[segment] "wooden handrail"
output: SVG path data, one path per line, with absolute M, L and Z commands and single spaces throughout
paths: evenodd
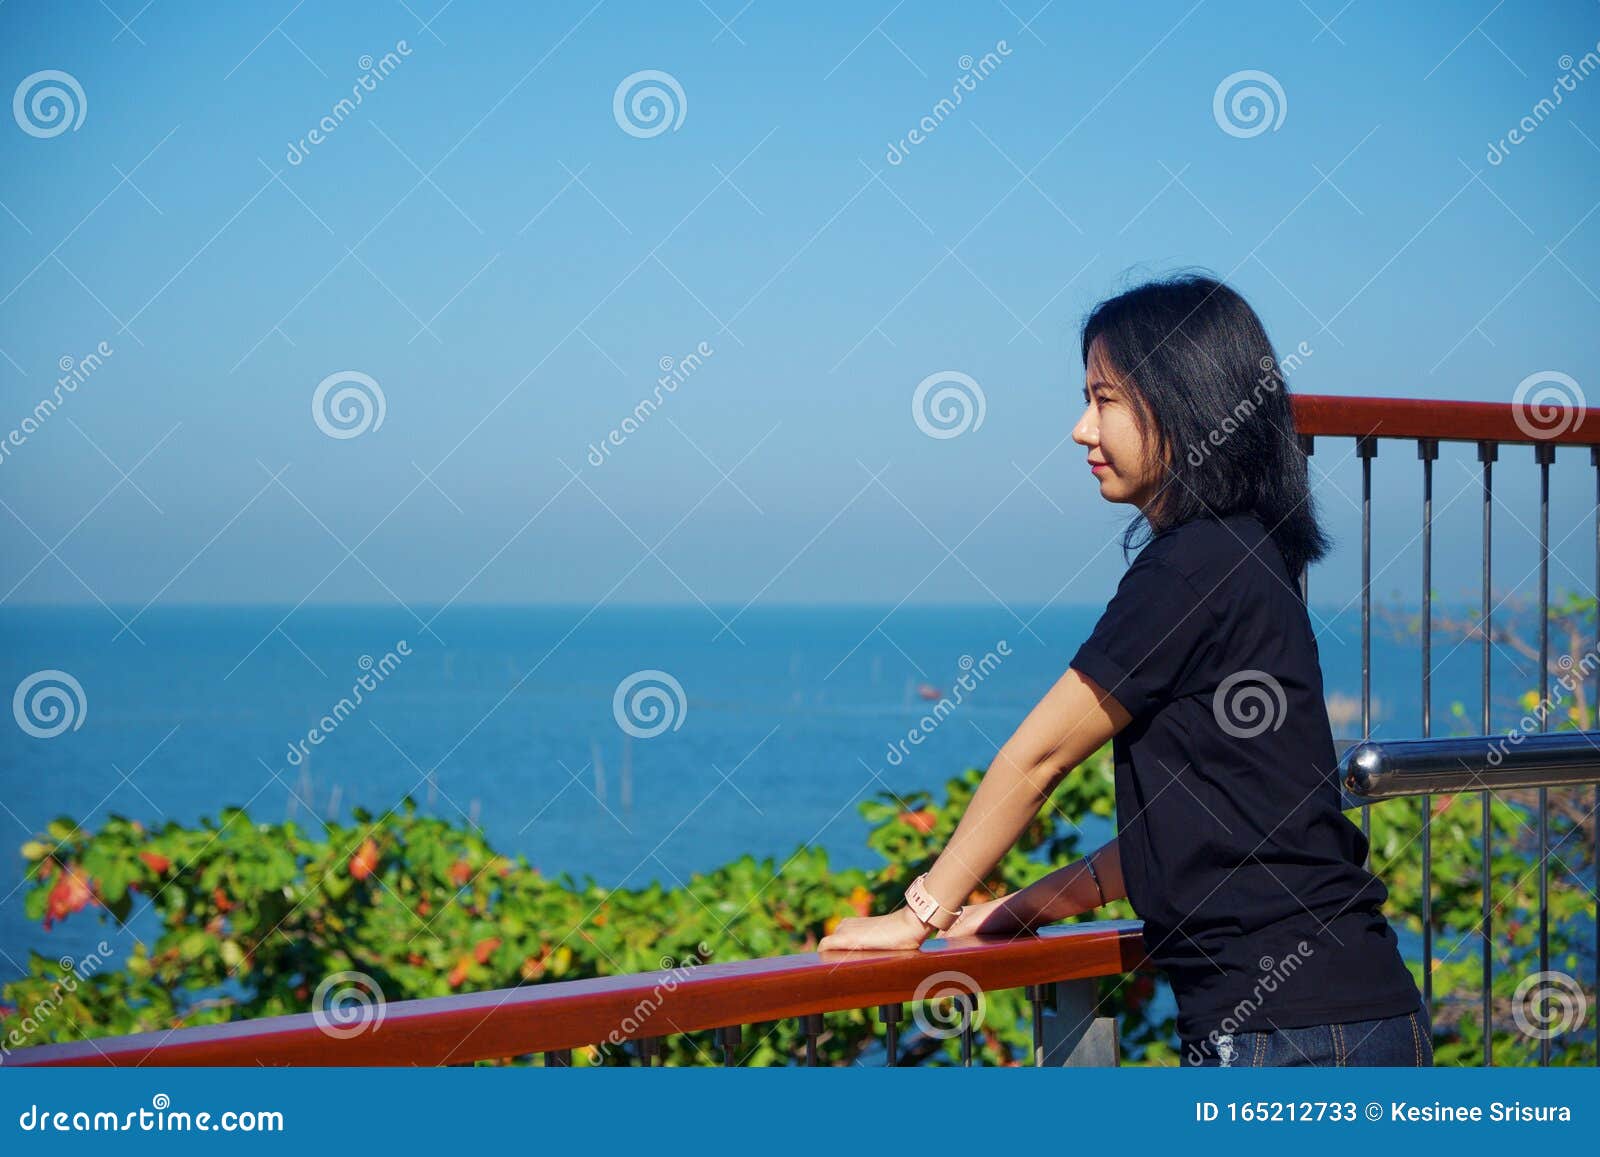
M 1580 403 L 1550 430 L 1528 407 L 1510 403 L 1290 394 L 1297 431 L 1303 435 L 1410 438 L 1428 438 L 1443 441 L 1482 441 L 1600 446 L 1600 418 L 1588 419 Z
M 1147 969 L 1140 920 L 1105 920 L 1047 927 L 1015 940 L 970 937 L 930 940 L 919 950 L 809 953 L 519 987 L 480 993 L 390 1003 L 361 1031 L 335 1024 L 329 1032 L 309 1013 L 18 1049 L 5 1058 L 6 1066 L 73 1066 L 442 1065 L 565 1049 L 908 1001 L 926 979 L 937 972 L 959 972 L 983 992 Z

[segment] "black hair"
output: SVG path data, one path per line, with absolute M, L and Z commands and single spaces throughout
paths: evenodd
M 1319 524 L 1309 486 L 1306 456 L 1301 447 L 1281 366 L 1257 314 L 1239 294 L 1210 275 L 1186 271 L 1143 283 L 1099 303 L 1084 320 L 1080 338 L 1086 369 L 1093 341 L 1100 339 L 1102 357 L 1128 389 L 1137 427 L 1165 466 L 1157 495 L 1128 525 L 1122 544 L 1125 555 L 1137 544 L 1141 526 L 1151 536 L 1198 517 L 1253 513 L 1261 520 L 1284 557 L 1291 578 L 1326 554 L 1332 543 Z

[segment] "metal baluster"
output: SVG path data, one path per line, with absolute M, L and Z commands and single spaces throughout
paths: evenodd
M 1549 499 L 1550 467 L 1554 460 L 1555 446 L 1546 442 L 1534 445 L 1535 457 L 1540 469 L 1540 651 L 1541 689 L 1540 732 L 1548 731 L 1550 706 L 1549 650 L 1549 602 L 1548 579 L 1549 547 Z M 1548 878 L 1549 846 L 1547 788 L 1540 786 L 1538 793 L 1540 859 L 1538 888 L 1539 906 L 1539 968 L 1542 973 L 1549 971 Z M 1550 1055 L 1550 1034 L 1540 1034 L 1540 1065 L 1548 1067 Z
M 1483 495 L 1482 526 L 1481 618 L 1480 627 L 1482 634 L 1482 731 L 1485 736 L 1491 734 L 1491 656 L 1492 496 L 1492 465 L 1497 459 L 1498 447 L 1494 441 L 1480 441 L 1477 454 L 1482 467 Z M 1493 1066 L 1492 963 L 1492 854 L 1491 791 L 1486 787 L 1481 793 L 1482 813 L 1482 917 L 1481 921 L 1482 985 L 1484 1049 L 1483 1066 Z
M 1033 1060 L 1035 1066 L 1042 1066 L 1043 1056 L 1043 1027 L 1042 1020 L 1044 1004 L 1044 990 L 1046 986 L 1038 985 L 1029 985 L 1024 988 L 1025 999 L 1029 1002 L 1031 1016 Z
M 545 1067 L 572 1067 L 572 1049 L 555 1049 L 544 1052 Z
M 1363 739 L 1370 739 L 1370 708 L 1371 700 L 1370 677 L 1371 639 L 1371 461 L 1377 452 L 1377 439 L 1371 435 L 1357 438 L 1357 451 L 1362 463 L 1362 717 Z M 1361 805 L 1361 827 L 1368 845 L 1363 866 L 1370 867 L 1370 804 Z
M 660 1059 L 661 1049 L 661 1038 L 652 1036 L 638 1038 L 639 1053 L 644 1067 L 654 1067 Z
M 961 1064 L 968 1067 L 972 1066 L 973 1048 L 973 1026 L 968 993 L 959 992 L 952 998 L 959 1013 L 961 1029 Z
M 898 1026 L 903 1010 L 900 1003 L 878 1005 L 878 1014 L 886 1029 L 887 1067 L 897 1066 L 898 1044 Z
M 1422 636 L 1422 736 L 1429 737 L 1431 725 L 1431 538 L 1433 463 L 1439 454 L 1437 439 L 1423 438 L 1418 440 L 1418 452 L 1423 468 Z M 1431 893 L 1432 869 L 1431 825 L 1432 810 L 1430 794 L 1424 793 L 1421 798 L 1421 834 L 1423 865 L 1422 892 L 1422 919 L 1424 960 L 1422 993 L 1425 1007 L 1432 1011 L 1432 983 L 1433 949 Z
M 1596 528 L 1596 594 L 1600 596 L 1600 446 L 1591 447 L 1591 464 L 1596 467 L 1596 499 L 1597 505 Z M 1595 990 L 1600 995 L 1600 900 L 1597 900 L 1594 927 L 1596 939 L 1596 967 Z M 1595 824 L 1595 845 L 1593 862 L 1596 866 L 1597 881 L 1600 881 L 1600 821 Z M 1600 605 L 1597 605 L 1596 634 L 1596 651 L 1600 653 Z M 1595 719 L 1600 721 L 1600 680 L 1597 680 L 1596 712 Z M 1596 1030 L 1596 1065 L 1600 1067 L 1600 1028 Z M 1600 813 L 1600 784 L 1596 785 L 1596 811 Z
M 806 1065 L 815 1067 L 819 1064 L 817 1049 L 818 1037 L 822 1032 L 824 1027 L 822 1013 L 812 1013 L 802 1017 L 803 1028 L 806 1038 Z
M 736 1056 L 742 1041 L 742 1025 L 721 1026 L 716 1032 L 723 1051 L 723 1063 L 726 1068 L 736 1065 Z

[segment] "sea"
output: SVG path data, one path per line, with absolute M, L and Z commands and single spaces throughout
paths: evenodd
M 1103 608 L 1090 606 L 991 606 L 453 606 L 435 609 L 375 606 L 0 607 L 0 686 L 13 691 L 13 718 L 0 728 L 0 981 L 24 972 L 28 955 L 83 957 L 101 940 L 155 935 L 154 914 L 140 911 L 121 933 L 85 911 L 47 931 L 23 914 L 23 845 L 62 815 L 91 830 L 109 814 L 187 824 L 235 805 L 262 821 L 348 819 L 355 806 L 380 814 L 409 794 L 424 811 L 480 827 L 498 851 L 523 855 L 544 874 L 624 888 L 677 884 L 746 854 L 782 865 L 799 847 L 822 846 L 834 867 L 879 867 L 857 805 L 881 792 L 935 791 L 967 767 L 983 767 L 1063 671 Z M 1371 648 L 1372 734 L 1397 737 L 1421 735 L 1420 647 L 1405 617 L 1374 616 Z M 1360 736 L 1362 625 L 1358 608 L 1312 606 L 1335 737 Z M 1434 637 L 1433 732 L 1480 731 L 1480 642 Z M 1536 668 L 1508 647 L 1494 651 L 1495 727 L 1515 724 L 1518 694 L 1538 685 Z M 1090 847 L 1113 834 L 1105 820 L 1076 816 Z M 935 718 L 935 704 L 959 697 L 959 705 Z

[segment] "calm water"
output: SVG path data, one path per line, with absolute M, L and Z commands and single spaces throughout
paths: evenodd
M 108 932 L 80 915 L 48 934 L 22 914 L 20 845 L 58 814 L 92 825 L 108 814 L 186 822 L 236 804 L 263 820 L 388 808 L 407 792 L 438 815 L 480 821 L 495 847 L 525 856 L 542 871 L 616 886 L 669 885 L 746 853 L 782 861 L 800 845 L 824 845 L 837 866 L 876 866 L 856 804 L 879 790 L 935 789 L 965 766 L 982 766 L 1064 669 L 1101 608 L 993 608 L 752 608 L 726 630 L 705 608 L 450 608 L 427 629 L 405 609 L 393 608 L 231 608 L 152 608 L 124 635 L 104 609 L 0 608 L 1 686 L 12 690 L 37 670 L 60 669 L 79 680 L 88 706 L 79 729 L 36 739 L 8 720 L 0 732 L 0 868 L 0 976 L 15 975 L 29 952 L 78 955 Z M 1391 642 L 1375 631 L 1372 671 L 1376 734 L 1419 734 L 1420 694 L 1416 643 Z M 667 671 L 683 688 L 677 726 L 652 737 L 628 737 L 612 709 L 618 684 L 641 670 Z M 1360 616 L 1319 611 L 1319 641 L 1329 695 L 1360 695 Z M 980 664 L 992 652 L 991 668 L 960 709 L 894 766 L 888 752 L 925 713 L 920 684 L 952 692 L 965 656 Z M 1450 699 L 1462 699 L 1476 719 L 1479 649 L 1436 640 L 1435 729 L 1444 730 Z M 354 688 L 366 657 L 376 663 L 360 707 L 314 747 L 306 733 Z M 1508 694 L 1535 679 L 1499 658 L 1495 680 L 1508 695 L 1496 725 L 1516 718 Z M 1091 839 L 1109 835 L 1104 823 L 1084 823 Z M 715 608 L 725 623 L 737 610 Z

